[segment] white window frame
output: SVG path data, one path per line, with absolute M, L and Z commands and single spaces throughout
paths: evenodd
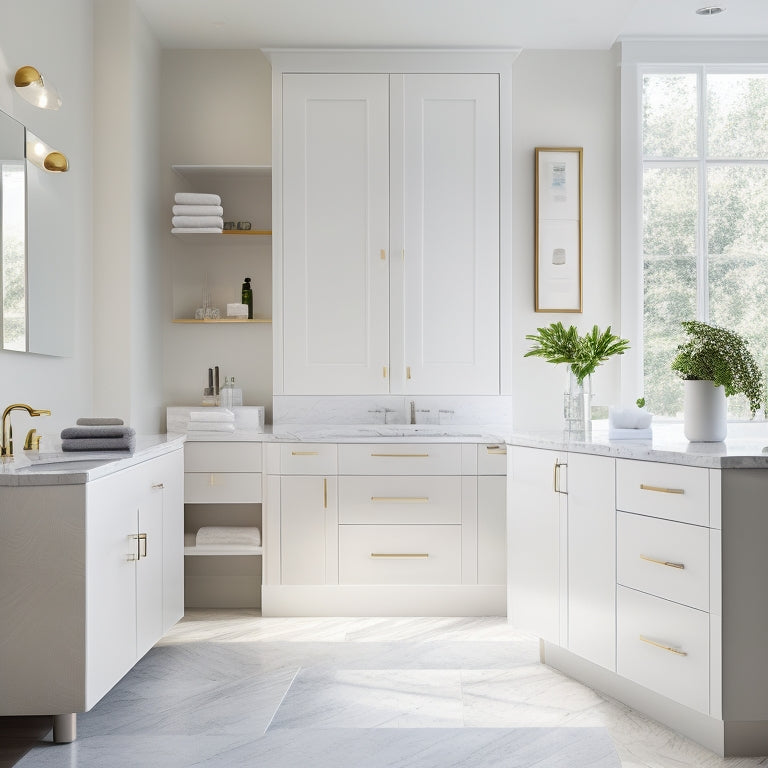
M 620 390 L 622 402 L 631 402 L 643 393 L 643 287 L 642 206 L 643 156 L 642 149 L 642 77 L 650 73 L 685 73 L 698 75 L 698 120 L 702 120 L 705 92 L 701 86 L 704 74 L 727 73 L 768 74 L 768 58 L 765 43 L 757 41 L 695 42 L 665 42 L 646 40 L 622 40 L 621 45 L 621 98 L 620 117 L 621 149 L 621 321 L 622 335 L 632 341 L 631 351 L 621 357 L 621 379 Z M 696 239 L 697 288 L 697 314 L 699 319 L 708 317 L 707 274 L 706 200 L 705 191 L 707 165 L 713 163 L 704 156 L 707 143 L 705 123 L 698 130 L 697 158 L 680 158 L 671 163 L 659 162 L 660 167 L 692 165 L 698 168 L 699 209 Z M 759 160 L 744 160 L 745 164 L 762 164 Z M 723 160 L 731 165 L 733 160 Z

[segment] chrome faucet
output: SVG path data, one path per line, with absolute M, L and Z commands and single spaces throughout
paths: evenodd
M 25 410 L 33 417 L 44 415 L 51 415 L 51 411 L 44 409 L 34 409 L 29 405 L 17 403 L 9 406 L 4 410 L 2 417 L 2 440 L 0 443 L 0 457 L 5 460 L 9 460 L 13 458 L 13 443 L 12 428 L 10 416 L 11 412 L 15 410 Z

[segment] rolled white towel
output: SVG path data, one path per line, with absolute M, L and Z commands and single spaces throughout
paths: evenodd
M 251 546 L 261 546 L 260 531 L 258 527 L 234 526 L 204 526 L 199 529 L 196 536 L 196 546 L 246 545 Z
M 219 205 L 174 205 L 172 210 L 173 216 L 223 216 L 223 207 Z
M 176 234 L 181 234 L 192 233 L 196 234 L 205 233 L 214 233 L 221 234 L 223 230 L 223 227 L 175 227 L 171 229 L 171 233 Z
M 221 198 L 218 194 L 183 192 L 176 192 L 174 198 L 175 204 L 194 205 L 221 205 Z
M 220 216 L 172 216 L 172 227 L 219 227 L 223 228 L 223 218 Z
M 235 415 L 233 411 L 226 409 L 213 409 L 206 411 L 194 411 L 190 412 L 189 418 L 191 422 L 215 422 L 234 423 L 235 419 Z
M 234 423 L 197 421 L 189 421 L 187 425 L 187 432 L 235 432 L 235 427 Z

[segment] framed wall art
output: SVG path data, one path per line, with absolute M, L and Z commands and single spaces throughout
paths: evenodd
M 582 148 L 552 148 L 536 147 L 535 152 L 535 312 L 582 312 Z

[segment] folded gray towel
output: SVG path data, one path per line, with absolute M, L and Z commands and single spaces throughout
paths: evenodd
M 61 446 L 63 451 L 119 451 L 128 453 L 132 453 L 135 447 L 135 436 L 125 436 L 127 437 L 79 438 L 63 439 Z
M 82 426 L 113 425 L 123 425 L 124 421 L 120 418 L 100 417 L 82 417 L 77 419 L 76 424 Z
M 135 436 L 135 430 L 131 427 L 116 425 L 95 425 L 91 426 L 76 426 L 63 429 L 60 436 L 62 440 L 68 439 L 111 438 L 122 438 Z

